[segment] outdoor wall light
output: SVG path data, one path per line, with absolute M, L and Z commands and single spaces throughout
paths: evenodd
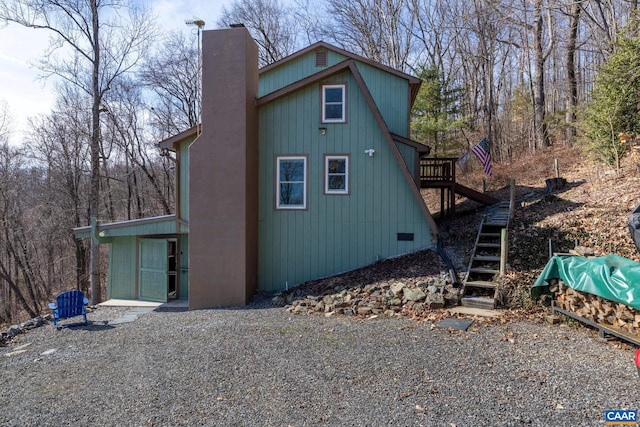
M 369 157 L 372 157 L 375 153 L 375 149 L 371 148 L 366 150 L 365 149 L 365 154 L 368 154 Z
M 324 135 L 326 135 L 327 131 L 327 128 L 325 127 L 320 127 L 319 129 L 321 134 Z

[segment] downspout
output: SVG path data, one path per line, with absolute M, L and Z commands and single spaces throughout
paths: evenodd
M 170 155 L 169 150 L 165 148 L 161 150 L 160 156 L 168 158 L 175 166 L 175 173 L 174 192 L 175 196 L 176 233 L 179 233 L 180 229 L 180 171 L 179 152 L 179 148 L 175 151 L 176 155 L 176 158 L 174 158 Z
M 449 274 L 452 284 L 456 285 L 460 284 L 458 277 L 452 262 L 448 256 L 445 250 L 444 251 L 442 240 L 438 235 L 436 248 L 438 253 L 444 262 L 448 269 Z

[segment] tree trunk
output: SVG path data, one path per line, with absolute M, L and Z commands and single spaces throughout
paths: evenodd
M 541 147 L 550 145 L 547 132 L 547 127 L 545 121 L 546 109 L 544 77 L 545 73 L 544 68 L 545 58 L 543 50 L 543 28 L 542 5 L 543 0 L 534 0 L 534 62 L 535 66 L 534 85 L 534 136 L 536 149 Z
M 567 90 L 568 100 L 566 107 L 566 143 L 572 147 L 576 133 L 576 112 L 578 105 L 578 85 L 575 59 L 577 47 L 578 31 L 582 7 L 580 2 L 576 1 L 571 6 L 569 17 L 570 21 L 569 37 L 567 45 L 566 59 L 567 77 L 567 82 L 568 86 Z
M 99 83 L 100 61 L 99 28 L 98 11 L 97 0 L 91 0 L 91 7 L 93 31 L 93 47 L 92 96 L 93 100 L 92 109 L 91 161 L 91 180 L 90 187 L 89 206 L 92 230 L 97 230 L 98 219 L 100 184 L 100 98 Z M 101 300 L 100 250 L 98 240 L 98 236 L 92 233 L 90 249 L 90 264 L 91 304 L 96 306 Z

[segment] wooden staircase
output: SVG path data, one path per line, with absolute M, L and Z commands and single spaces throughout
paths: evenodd
M 501 202 L 489 208 L 488 212 L 482 220 L 471 257 L 460 300 L 463 306 L 476 308 L 495 309 L 500 280 L 500 276 L 506 262 L 507 240 L 502 236 L 503 230 L 508 230 L 511 209 L 509 202 Z

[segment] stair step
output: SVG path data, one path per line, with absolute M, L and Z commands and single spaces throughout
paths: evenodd
M 488 288 L 493 289 L 497 288 L 498 285 L 494 282 L 487 281 L 483 281 L 477 280 L 479 281 L 468 281 L 464 283 L 465 288 L 468 287 L 473 287 Z
M 487 222 L 482 225 L 485 226 L 504 227 L 505 227 L 507 222 L 506 219 L 504 221 L 496 220 L 491 222 Z
M 490 274 L 495 274 L 499 273 L 499 270 L 495 269 L 485 268 L 475 267 L 477 268 L 471 268 L 469 271 L 469 273 L 473 273 Z
M 500 248 L 502 244 L 498 243 L 486 243 L 478 242 L 476 246 L 476 247 L 483 248 Z
M 501 234 L 499 233 L 482 233 L 481 231 L 480 236 L 481 237 L 486 237 L 495 238 L 499 238 Z
M 461 302 L 462 306 L 476 308 L 491 309 L 495 309 L 495 299 L 488 297 L 462 297 Z
M 474 256 L 473 259 L 475 261 L 482 261 L 499 262 L 501 258 L 499 257 L 501 256 L 493 256 L 482 255 L 478 256 Z

